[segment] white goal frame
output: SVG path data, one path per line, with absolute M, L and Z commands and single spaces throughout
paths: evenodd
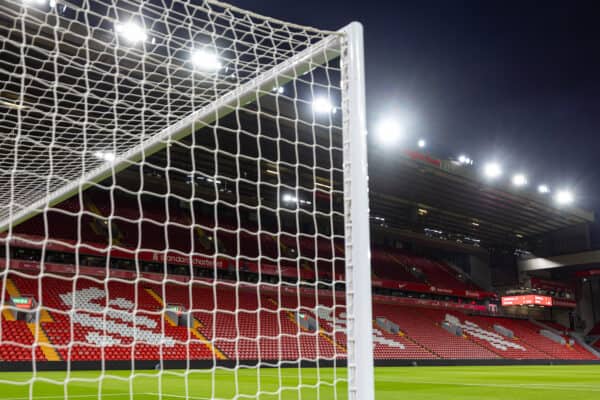
M 81 175 L 81 177 L 20 210 L 13 209 L 14 204 L 10 205 L 10 216 L 0 222 L 0 233 L 5 232 L 10 241 L 13 227 L 94 184 L 128 167 L 134 163 L 164 148 L 169 141 L 175 141 L 191 134 L 197 126 L 210 123 L 255 99 L 258 92 L 269 92 L 274 85 L 280 85 L 337 57 L 341 57 L 342 82 L 343 138 L 344 219 L 346 291 L 348 398 L 354 400 L 374 400 L 374 392 L 370 250 L 366 123 L 363 34 L 361 23 L 354 22 L 271 69 L 259 75 L 208 105 L 196 111 L 126 152 Z

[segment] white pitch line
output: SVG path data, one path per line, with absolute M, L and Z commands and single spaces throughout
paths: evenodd
M 162 394 L 162 397 L 171 398 L 182 398 L 192 400 L 218 400 L 219 398 L 198 397 L 186 396 L 182 395 L 168 394 Z M 159 394 L 157 393 L 153 393 L 149 392 L 144 394 L 149 395 L 159 396 Z
M 108 397 L 114 397 L 121 396 L 124 398 L 146 398 L 144 396 L 153 396 L 165 398 L 183 398 L 191 400 L 211 400 L 211 398 L 205 397 L 197 397 L 180 395 L 170 394 L 164 394 L 160 395 L 157 393 L 150 392 L 134 393 L 132 397 L 130 392 L 125 392 L 123 393 L 117 393 L 101 394 L 100 396 L 97 394 L 68 395 L 66 399 L 70 399 Z M 50 395 L 42 396 L 37 396 L 36 394 L 33 398 L 36 399 L 44 399 L 48 400 L 59 399 L 65 399 L 64 395 L 54 396 L 56 395 L 48 396 Z M 4 400 L 29 400 L 33 397 L 11 397 Z
M 523 388 L 542 389 L 546 388 L 562 390 L 591 391 L 596 392 L 600 392 L 600 387 L 597 385 L 592 385 L 588 386 L 582 385 L 556 384 L 509 384 L 477 383 L 444 382 L 436 381 L 401 380 L 395 380 L 395 382 L 404 383 L 435 385 L 463 386 L 486 387 L 515 388 Z
M 69 395 L 67 395 L 66 399 L 87 398 L 110 397 L 125 396 L 130 397 L 130 392 L 125 393 L 117 393 L 101 394 L 100 397 L 97 393 L 95 394 Z M 45 395 L 45 396 L 34 395 L 34 397 L 11 397 L 4 400 L 19 400 L 42 399 L 49 399 L 47 400 L 56 399 L 65 399 L 64 395 L 54 396 Z M 152 393 L 141 393 L 138 395 L 147 395 Z M 134 398 L 137 394 L 134 394 Z

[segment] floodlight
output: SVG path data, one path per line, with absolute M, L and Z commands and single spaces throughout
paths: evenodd
M 486 177 L 490 179 L 494 179 L 499 177 L 503 174 L 502 168 L 498 163 L 494 162 L 488 162 L 484 167 L 484 173 Z
M 550 192 L 550 191 L 549 187 L 545 184 L 540 184 L 538 187 L 538 192 L 541 194 L 546 194 Z
M 133 44 L 147 40 L 147 35 L 142 27 L 136 23 L 132 21 L 125 23 L 120 23 L 115 25 L 115 31 L 127 42 Z
M 116 156 L 115 157 L 115 153 L 106 151 L 97 151 L 93 153 L 95 157 L 102 160 L 111 162 L 115 160 Z
M 559 190 L 556 194 L 554 198 L 557 204 L 560 205 L 568 205 L 573 203 L 574 201 L 574 195 L 571 191 L 564 189 L 563 190 Z
M 467 165 L 471 165 L 473 164 L 473 160 L 465 155 L 463 154 L 461 154 L 458 158 L 458 162 L 461 164 Z
M 518 187 L 526 186 L 528 183 L 527 176 L 521 173 L 516 173 L 518 174 L 513 175 L 512 180 L 513 185 L 517 186 Z
M 405 127 L 396 119 L 389 118 L 381 121 L 377 127 L 376 132 L 377 136 L 379 140 L 382 144 L 393 144 L 399 140 L 404 135 L 405 131 Z
M 420 139 L 417 144 L 418 144 L 419 149 L 420 148 L 425 148 L 426 146 L 426 141 L 424 139 Z
M 282 198 L 283 201 L 289 203 L 295 203 L 298 201 L 297 197 L 292 195 L 292 194 L 287 193 L 283 195 Z
M 335 108 L 332 103 L 330 99 L 326 97 L 317 97 L 313 100 L 312 104 L 312 108 L 315 113 L 320 114 L 326 114 L 335 113 Z
M 191 60 L 195 68 L 202 71 L 209 72 L 214 72 L 219 70 L 222 66 L 218 56 L 215 52 L 205 48 L 196 50 L 192 53 Z

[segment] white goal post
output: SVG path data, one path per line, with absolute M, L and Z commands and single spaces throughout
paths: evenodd
M 293 290 L 299 304 L 301 290 L 329 290 L 327 307 L 332 309 L 330 333 L 314 333 L 315 344 L 333 342 L 331 353 L 305 357 L 311 361 L 327 358 L 337 370 L 340 360 L 347 359 L 348 399 L 374 399 L 369 218 L 363 32 L 359 22 L 333 32 L 283 22 L 213 0 L 134 1 L 126 0 L 7 0 L 0 4 L 0 185 L 0 244 L 5 247 L 0 304 L 2 310 L 13 309 L 7 287 L 36 279 L 37 303 L 60 318 L 91 310 L 77 308 L 77 292 L 73 291 L 73 303 L 47 307 L 42 300 L 42 279 L 50 278 L 60 292 L 60 279 L 75 287 L 85 274 L 81 260 L 88 250 L 105 254 L 106 279 L 98 279 L 95 284 L 109 288 L 114 250 L 131 257 L 134 272 L 141 274 L 143 254 L 159 254 L 165 273 L 156 291 L 165 308 L 170 285 L 180 285 L 189 295 L 190 311 L 194 311 L 195 256 L 210 260 L 214 280 L 222 273 L 215 265 L 222 260 L 236 267 L 224 285 L 237 291 L 253 282 L 240 278 L 239 266 L 256 265 L 257 287 L 274 286 L 278 312 L 292 309 L 283 298 L 283 287 Z M 73 276 L 66 277 L 49 269 L 45 254 L 59 245 L 75 253 Z M 13 251 L 20 243 L 41 251 L 37 278 L 19 269 L 18 258 Z M 212 381 L 214 386 L 218 345 L 228 349 L 233 339 L 220 338 L 216 321 L 203 337 L 213 354 Z M 170 278 L 166 272 L 171 254 L 186 258 L 189 270 L 184 284 Z M 97 247 L 87 235 L 87 220 L 99 219 L 106 225 L 107 245 Z M 282 271 L 290 265 L 314 271 L 310 282 L 284 280 Z M 145 226 L 165 226 L 161 249 L 151 247 Z M 29 347 L 35 365 L 34 347 L 41 342 L 37 332 L 33 344 L 16 343 L 0 330 L 0 346 Z M 280 381 L 283 361 L 265 357 L 258 337 L 257 366 L 277 366 Z M 73 221 L 74 237 L 55 237 L 56 221 Z M 171 225 L 191 238 L 189 249 L 180 248 L 172 239 Z M 235 343 L 235 350 L 221 352 L 233 362 L 235 371 L 245 366 Z M 257 255 L 247 255 L 241 243 L 247 237 L 257 237 Z M 261 241 L 266 236 L 276 237 L 276 256 L 268 255 Z M 73 344 L 55 345 L 57 356 L 64 362 L 72 353 Z M 103 342 L 89 342 L 104 354 L 109 330 L 89 325 L 98 330 Z M 121 198 L 136 199 L 135 213 L 120 213 Z M 202 233 L 214 243 L 205 255 L 195 247 Z M 145 210 L 145 198 L 163 202 L 161 214 Z M 210 310 L 197 309 L 199 315 L 217 315 L 217 283 L 210 286 L 216 306 Z M 342 241 L 345 275 L 336 274 L 335 266 Z M 264 265 L 275 265 L 276 283 L 265 278 Z M 133 277 L 135 294 L 147 279 L 142 275 Z M 320 324 L 327 324 L 317 305 L 311 310 Z M 345 301 L 336 304 L 336 289 L 344 286 Z M 257 314 L 270 309 L 259 294 Z M 236 309 L 223 312 L 238 322 L 242 313 Z M 170 215 L 174 203 L 182 204 L 181 216 Z M 276 340 L 290 336 L 279 324 Z M 303 245 L 315 250 L 312 258 L 303 254 Z M 339 342 L 336 336 L 343 327 L 346 344 Z M 156 328 L 164 338 L 167 334 L 164 322 Z M 50 322 L 39 322 L 35 329 L 43 331 Z M 284 251 L 287 243 L 295 243 L 291 254 Z M 105 295 L 107 307 L 116 299 Z M 331 250 L 321 255 L 319 245 Z M 111 341 L 125 340 L 114 333 Z M 336 399 L 347 397 L 334 391 Z M 136 231 L 136 240 L 126 236 Z M 336 229 L 341 217 L 342 232 Z

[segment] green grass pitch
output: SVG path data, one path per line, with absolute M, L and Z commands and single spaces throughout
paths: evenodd
M 339 369 L 336 376 L 331 368 L 317 369 L 248 369 L 235 372 L 219 369 L 213 374 L 208 370 L 183 371 L 179 370 L 166 370 L 161 373 L 154 371 L 136 371 L 135 376 L 129 371 L 108 371 L 103 375 L 97 371 L 74 372 L 68 375 L 64 372 L 42 372 L 35 375 L 30 373 L 14 372 L 0 373 L 0 399 L 83 399 L 105 399 L 109 400 L 156 399 L 172 400 L 189 398 L 198 400 L 211 399 L 237 399 L 288 400 L 345 399 L 346 384 L 342 381 L 346 370 Z M 505 366 L 501 367 L 434 367 L 376 368 L 376 399 L 381 400 L 403 399 L 412 400 L 490 400 L 494 399 L 511 400 L 585 400 L 600 399 L 600 366 Z

